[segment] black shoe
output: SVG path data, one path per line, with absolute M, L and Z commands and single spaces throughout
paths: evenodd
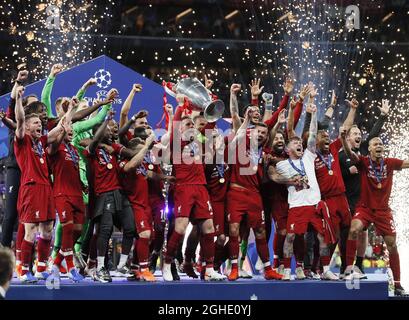
M 394 294 L 395 296 L 404 297 L 409 297 L 409 293 L 405 292 L 404 288 L 400 285 L 395 285 Z
M 174 281 L 179 281 L 180 279 L 180 277 L 177 271 L 176 265 L 175 262 L 172 262 L 171 265 L 171 270 L 172 276 Z
M 112 282 L 112 279 L 108 270 L 104 267 L 103 267 L 98 271 L 96 273 L 96 280 L 102 283 L 105 283 Z
M 157 265 L 157 261 L 159 257 L 160 256 L 156 253 L 152 253 L 149 263 L 149 271 L 153 274 L 155 273 Z
M 140 271 L 138 270 L 131 270 L 129 274 L 126 278 L 128 281 L 140 281 Z

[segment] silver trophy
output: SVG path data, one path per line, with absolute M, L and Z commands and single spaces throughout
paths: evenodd
M 184 95 L 189 99 L 193 106 L 194 110 L 198 111 L 203 112 L 204 116 L 208 122 L 214 122 L 221 118 L 224 112 L 224 104 L 221 100 L 217 100 L 213 101 L 208 91 L 202 83 L 196 78 L 184 78 L 179 81 L 176 85 L 176 92 Z

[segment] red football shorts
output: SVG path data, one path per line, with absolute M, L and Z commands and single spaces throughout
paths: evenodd
M 213 212 L 213 221 L 215 232 L 215 236 L 225 234 L 225 226 L 226 222 L 225 203 L 224 201 L 211 201 Z
M 146 231 L 153 231 L 152 226 L 152 215 L 150 206 L 146 207 L 142 206 L 133 204 L 132 207 L 134 215 L 135 225 L 138 233 L 140 233 Z
M 18 203 L 19 221 L 22 223 L 36 223 L 45 222 L 51 220 L 55 220 L 56 216 L 55 206 L 54 199 L 51 186 L 49 185 L 37 184 L 27 184 L 20 187 L 18 199 Z
M 240 223 L 246 214 L 247 216 L 247 223 L 249 228 L 258 228 L 265 225 L 265 220 L 263 207 L 261 195 L 258 193 L 252 192 L 246 189 L 238 188 L 231 186 L 227 194 L 227 204 L 226 204 L 228 216 L 228 221 L 230 224 L 235 223 Z
M 289 211 L 287 223 L 287 232 L 289 233 L 302 234 L 306 233 L 306 232 L 310 223 L 315 230 L 322 235 L 324 235 L 325 230 L 324 226 L 324 222 L 321 216 L 317 210 L 315 206 L 302 206 L 300 207 L 290 208 Z
M 274 201 L 272 204 L 272 208 L 271 210 L 273 219 L 274 219 L 276 230 L 282 230 L 286 229 L 288 216 L 289 206 L 287 201 Z
M 60 223 L 65 223 L 72 220 L 74 224 L 83 224 L 85 221 L 85 207 L 82 196 L 58 196 L 54 198 L 56 210 L 59 218 Z
M 349 227 L 351 222 L 351 215 L 349 205 L 345 195 L 339 195 L 331 197 L 325 199 L 325 203 L 326 203 L 330 213 L 331 221 L 333 230 L 340 230 L 341 226 L 344 227 Z
M 154 197 L 156 198 L 150 198 L 149 201 L 151 209 L 151 213 L 153 222 L 155 226 L 161 225 L 163 223 L 162 220 L 162 210 L 165 210 L 165 204 L 164 200 L 158 197 Z
M 386 236 L 396 236 L 396 229 L 395 224 L 393 218 L 392 212 L 390 209 L 384 210 L 379 210 L 371 209 L 364 207 L 357 207 L 354 215 L 353 220 L 357 219 L 361 221 L 364 225 L 364 229 L 368 228 L 370 223 L 374 223 L 376 230 L 379 235 Z
M 178 185 L 175 187 L 174 198 L 174 206 L 175 218 L 182 217 L 187 217 L 194 221 L 212 219 L 213 217 L 213 212 L 209 197 L 208 192 L 205 185 Z

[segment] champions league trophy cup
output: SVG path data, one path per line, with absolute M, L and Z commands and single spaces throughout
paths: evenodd
M 204 116 L 208 122 L 214 122 L 221 118 L 225 109 L 223 101 L 219 100 L 213 100 L 209 92 L 201 82 L 196 78 L 182 78 L 176 85 L 176 92 L 184 95 L 189 99 L 195 111 L 203 112 Z

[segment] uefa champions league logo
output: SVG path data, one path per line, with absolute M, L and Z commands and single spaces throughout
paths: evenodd
M 99 70 L 95 72 L 94 77 L 97 81 L 97 86 L 101 89 L 105 89 L 109 87 L 111 85 L 112 81 L 110 72 L 104 69 L 99 69 Z

